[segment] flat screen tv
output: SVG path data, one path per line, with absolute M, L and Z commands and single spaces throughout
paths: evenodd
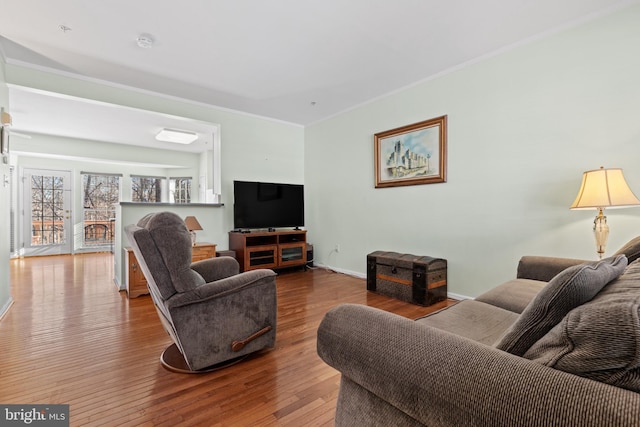
M 244 181 L 234 181 L 234 228 L 239 230 L 246 229 L 293 227 L 299 227 L 304 226 L 304 185 L 296 184 L 268 183 Z

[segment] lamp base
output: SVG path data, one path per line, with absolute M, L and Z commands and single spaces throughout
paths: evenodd
M 594 221 L 594 234 L 596 242 L 597 250 L 600 259 L 602 259 L 606 249 L 606 245 L 609 233 L 609 227 L 607 223 L 606 218 L 603 213 L 603 208 L 599 208 L 599 212 Z
M 196 245 L 196 232 L 194 231 L 190 231 L 192 247 Z

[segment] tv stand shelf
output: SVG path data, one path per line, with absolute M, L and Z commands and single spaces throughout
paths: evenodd
M 306 230 L 288 230 L 284 231 L 248 232 L 229 231 L 229 250 L 234 250 L 242 272 L 261 268 L 274 269 L 306 265 Z

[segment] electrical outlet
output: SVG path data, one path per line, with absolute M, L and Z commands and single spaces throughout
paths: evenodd
M 335 247 L 335 252 L 340 252 L 340 244 L 336 244 Z

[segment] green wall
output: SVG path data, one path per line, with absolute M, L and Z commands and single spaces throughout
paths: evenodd
M 207 235 L 218 237 L 218 249 L 228 248 L 227 232 L 233 228 L 233 209 L 232 186 L 233 180 L 269 180 L 294 183 L 302 183 L 304 179 L 304 127 L 219 108 L 143 93 L 132 88 L 115 87 L 104 83 L 50 73 L 0 61 L 3 73 L 0 77 L 0 106 L 8 106 L 8 95 L 6 84 L 48 91 L 179 116 L 212 123 L 220 126 L 221 153 L 221 202 L 226 206 L 211 210 L 216 219 L 199 219 L 216 225 L 219 229 L 206 231 Z M 160 150 L 136 149 L 93 142 L 43 136 L 34 136 L 33 140 L 14 139 L 15 145 L 12 149 L 25 152 L 34 152 L 39 150 L 72 153 L 80 157 L 86 155 L 90 157 L 103 156 L 116 162 L 144 156 L 145 161 L 152 157 L 156 163 L 173 164 L 184 161 L 186 171 L 190 170 L 193 156 L 173 152 L 167 153 Z M 47 165 L 51 168 L 71 169 L 77 176 L 81 170 L 91 169 L 96 171 L 95 165 L 65 160 L 54 161 L 35 157 L 13 156 L 14 162 L 21 167 L 33 167 L 37 165 Z M 8 190 L 0 186 L 0 229 L 0 258 L 6 267 L 9 262 L 8 225 L 9 199 Z M 10 292 L 8 268 L 2 268 L 0 274 L 0 309 L 8 307 Z M 198 157 L 194 167 L 202 169 L 202 157 Z M 120 165 L 113 168 L 127 174 L 126 168 Z M 2 171 L 7 169 L 3 164 Z
M 262 118 L 257 116 L 201 104 L 185 102 L 171 98 L 153 95 L 138 90 L 111 86 L 92 81 L 49 73 L 12 64 L 7 64 L 7 82 L 16 85 L 106 102 L 208 122 L 219 125 L 221 136 L 222 192 L 222 202 L 230 204 L 232 200 L 225 200 L 225 194 L 229 195 L 233 179 L 256 179 L 265 180 L 265 176 L 283 182 L 302 183 L 304 179 L 304 128 L 294 124 Z M 226 216 L 232 222 L 232 212 Z
M 583 171 L 600 167 L 622 167 L 631 186 L 640 196 L 640 170 L 635 166 L 640 155 L 640 54 L 640 6 L 633 6 L 462 67 L 306 128 L 214 107 L 197 104 L 9 64 L 4 78 L 7 83 L 176 115 L 221 125 L 222 201 L 227 206 L 216 210 L 219 236 L 233 227 L 231 189 L 234 178 L 305 183 L 307 224 L 317 263 L 364 277 L 366 254 L 377 249 L 445 257 L 449 262 L 449 292 L 470 297 L 514 276 L 519 257 L 526 254 L 596 259 L 595 245 L 591 232 L 594 211 L 572 211 L 568 209 L 578 189 Z M 442 115 L 448 115 L 448 179 L 444 184 L 374 189 L 373 137 L 375 133 Z M 611 229 L 608 254 L 638 233 L 639 208 L 606 211 Z M 9 300 L 8 274 L 3 268 L 0 278 L 0 307 Z M 0 89 L 0 105 L 9 104 L 4 83 Z M 2 203 L 0 223 L 7 224 L 6 203 Z M 0 201 L 6 201 L 6 190 L 0 188 Z M 3 243 L 0 259 L 9 259 Z M 7 230 L 1 229 L 0 238 L 6 242 Z
M 595 244 L 591 230 L 595 211 L 569 211 L 569 207 L 577 193 L 583 171 L 605 167 L 622 167 L 630 185 L 640 196 L 640 83 L 640 6 L 635 6 L 463 67 L 306 128 L 305 145 L 305 184 L 308 195 L 307 223 L 317 262 L 346 272 L 365 275 L 366 255 L 376 249 L 447 258 L 450 293 L 474 297 L 483 291 L 515 276 L 519 256 L 530 254 L 595 259 Z M 448 176 L 447 183 L 374 189 L 373 134 L 442 115 L 448 115 Z M 639 232 L 640 208 L 606 211 L 611 229 L 608 255 Z
M 53 74 L 7 63 L 7 82 L 14 85 L 48 91 L 179 116 L 216 124 L 220 126 L 221 152 L 221 202 L 226 205 L 216 214 L 223 216 L 222 225 L 226 233 L 233 228 L 232 195 L 232 180 L 269 180 L 294 183 L 302 183 L 304 179 L 304 129 L 300 126 L 209 106 L 156 96 L 131 89 L 116 88 L 97 82 Z M 55 146 L 56 151 L 59 147 L 69 152 L 92 153 L 92 157 L 105 155 L 114 160 L 131 159 L 130 149 L 119 146 L 114 150 L 106 144 L 103 149 L 86 141 L 67 140 Z M 153 151 L 154 162 L 174 164 L 182 153 Z M 27 151 L 35 151 L 46 146 L 39 141 L 25 141 L 18 147 Z M 224 248 L 228 242 L 217 242 Z

